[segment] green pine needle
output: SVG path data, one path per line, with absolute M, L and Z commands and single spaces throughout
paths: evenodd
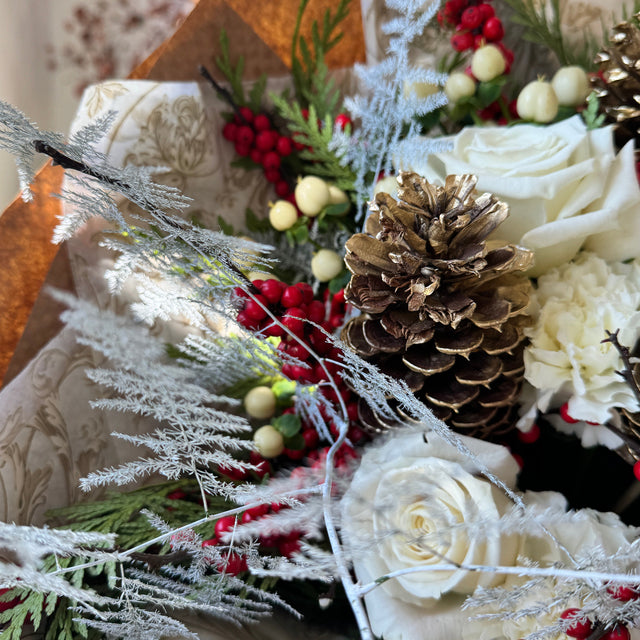
M 505 0 L 506 4 L 513 9 L 514 15 L 510 18 L 513 22 L 522 25 L 525 29 L 524 38 L 551 50 L 557 58 L 559 63 L 564 66 L 577 65 L 589 70 L 594 68 L 593 59 L 599 48 L 599 44 L 593 36 L 586 33 L 581 46 L 566 47 L 562 30 L 560 0 L 552 0 L 548 3 L 538 3 L 534 0 Z M 547 5 L 550 9 L 551 15 L 547 17 Z
M 303 15 L 310 0 L 301 0 L 299 7 L 294 30 L 291 55 L 294 86 L 297 100 L 305 106 L 312 105 L 323 119 L 325 115 L 335 115 L 339 96 L 332 83 L 326 83 L 325 79 L 328 71 L 325 60 L 327 53 L 337 45 L 343 37 L 343 33 L 336 32 L 340 24 L 348 15 L 350 0 L 341 0 L 333 13 L 329 8 L 323 15 L 322 28 L 316 20 L 312 24 L 311 43 L 299 35 Z
M 354 187 L 355 175 L 351 169 L 342 165 L 334 152 L 330 150 L 329 145 L 333 136 L 333 120 L 331 116 L 326 114 L 322 123 L 318 125 L 318 115 L 314 106 L 310 104 L 308 118 L 304 117 L 300 105 L 296 103 L 290 104 L 283 98 L 274 94 L 271 97 L 278 112 L 288 123 L 290 130 L 295 131 L 295 140 L 311 148 L 300 152 L 300 157 L 309 163 L 310 173 L 320 176 L 329 177 L 337 187 L 347 192 L 353 192 Z

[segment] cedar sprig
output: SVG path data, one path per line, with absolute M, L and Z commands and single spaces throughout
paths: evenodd
M 600 44 L 590 33 L 583 34 L 583 40 L 580 46 L 566 46 L 562 30 L 560 0 L 552 0 L 548 3 L 538 3 L 534 0 L 505 0 L 505 3 L 515 12 L 511 19 L 514 23 L 522 25 L 525 29 L 524 38 L 551 50 L 557 58 L 559 63 L 564 66 L 577 65 L 591 71 L 595 68 L 593 60 Z M 546 14 L 550 10 L 550 17 Z
M 332 182 L 339 188 L 347 192 L 352 192 L 354 188 L 355 174 L 349 167 L 342 164 L 336 154 L 328 147 L 333 137 L 334 125 L 332 117 L 327 114 L 322 122 L 318 123 L 318 114 L 313 105 L 310 105 L 307 119 L 303 114 L 299 103 L 290 103 L 282 97 L 272 94 L 272 100 L 278 112 L 287 122 L 290 130 L 295 131 L 294 139 L 308 148 L 300 152 L 300 157 L 312 167 L 310 172 L 319 176 L 330 177 Z
M 319 73 L 323 73 L 322 68 L 326 69 L 325 60 L 326 54 L 338 44 L 343 36 L 342 32 L 336 33 L 338 26 L 348 16 L 350 0 L 341 0 L 333 13 L 328 8 L 324 14 L 321 29 L 316 20 L 312 22 L 311 43 L 299 34 L 304 12 L 309 4 L 309 0 L 302 0 L 299 6 L 294 31 L 291 54 L 292 73 L 297 100 L 304 105 L 313 104 L 321 113 L 321 118 L 325 115 L 319 107 L 320 101 L 312 98 L 319 88 L 314 81 Z

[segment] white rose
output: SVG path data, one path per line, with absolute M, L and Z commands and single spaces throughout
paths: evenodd
M 566 500 L 561 494 L 554 492 L 526 492 L 522 497 L 529 511 L 541 515 L 546 512 L 546 526 L 560 544 L 575 557 L 586 556 L 596 548 L 613 557 L 621 549 L 627 550 L 638 534 L 638 528 L 626 526 L 614 513 L 601 513 L 587 508 L 572 513 L 570 519 L 554 518 L 553 513 L 560 515 L 566 510 Z M 581 608 L 587 603 L 578 597 L 560 605 L 551 605 L 540 612 L 540 602 L 552 603 L 558 595 L 558 584 L 552 577 L 543 582 L 527 596 L 516 604 L 519 610 L 531 608 L 535 615 L 511 618 L 503 616 L 497 619 L 472 619 L 463 627 L 462 640 L 518 640 L 538 631 L 544 627 L 556 624 L 560 616 L 566 608 Z M 552 539 L 541 531 L 531 531 L 520 537 L 519 565 L 526 559 L 542 566 L 551 566 L 557 562 L 567 564 L 567 556 Z M 509 575 L 502 586 L 506 589 L 512 589 L 526 583 L 527 577 Z M 474 610 L 473 614 L 484 614 L 497 611 L 490 607 L 480 610 Z M 552 640 L 567 640 L 566 633 L 555 636 L 551 636 Z
M 368 583 L 392 571 L 443 563 L 442 556 L 459 563 L 502 564 L 512 565 L 516 558 L 518 543 L 517 536 L 494 535 L 485 539 L 474 539 L 467 526 L 455 527 L 481 520 L 498 520 L 512 505 L 504 494 L 485 479 L 477 475 L 473 463 L 457 450 L 433 434 L 412 433 L 398 435 L 386 443 L 365 453 L 344 501 L 343 533 L 355 556 L 354 565 L 360 583 Z M 459 637 L 464 618 L 459 609 L 461 601 L 455 594 L 470 594 L 479 586 L 490 587 L 504 582 L 504 575 L 453 569 L 448 571 L 418 572 L 387 581 L 366 596 L 367 609 L 374 632 L 388 640 L 434 640 Z M 509 485 L 513 486 L 518 467 L 506 448 L 470 438 L 460 437 L 466 446 L 493 472 Z M 438 613 L 425 628 L 424 622 L 425 608 L 432 608 L 436 603 Z
M 536 276 L 571 259 L 583 245 L 607 260 L 624 260 L 640 255 L 640 191 L 636 180 L 633 143 L 629 143 L 616 156 L 610 127 L 588 131 L 580 117 L 576 116 L 549 126 L 524 124 L 511 127 L 468 127 L 452 138 L 453 147 L 451 151 L 436 153 L 402 167 L 416 171 L 430 180 L 442 182 L 447 174 L 478 174 L 478 189 L 491 192 L 510 205 L 510 215 L 494 233 L 498 237 L 535 251 L 535 263 L 529 275 Z

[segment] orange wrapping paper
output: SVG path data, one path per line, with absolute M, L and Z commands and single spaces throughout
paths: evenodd
M 0 377 L 5 383 L 15 375 L 59 329 L 59 308 L 40 292 L 45 281 L 59 287 L 72 288 L 65 252 L 61 252 L 53 263 L 59 248 L 50 242 L 61 209 L 60 201 L 49 196 L 60 191 L 63 171 L 48 164 L 40 171 L 33 186 L 35 198 L 30 204 L 17 198 L 0 217 L 0 309 Z M 231 59 L 245 56 L 245 78 L 253 79 L 264 73 L 271 76 L 286 75 L 291 61 L 291 44 L 298 0 L 270 0 L 267 4 L 250 0 L 200 0 L 178 31 L 130 74 L 133 79 L 147 78 L 160 81 L 200 79 L 196 68 L 203 63 L 216 76 L 215 58 L 219 53 L 219 36 L 223 27 L 229 35 Z M 342 27 L 345 33 L 341 43 L 329 54 L 328 61 L 331 68 L 346 67 L 365 60 L 360 4 L 353 0 L 350 13 Z M 301 34 L 309 36 L 313 19 L 320 19 L 327 8 L 335 9 L 335 0 L 310 0 L 302 25 Z

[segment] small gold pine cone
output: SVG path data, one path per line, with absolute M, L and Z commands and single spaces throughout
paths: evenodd
M 600 110 L 606 117 L 607 122 L 615 124 L 616 142 L 620 148 L 631 139 L 640 140 L 640 29 L 631 22 L 622 22 L 612 29 L 610 35 L 610 46 L 599 52 L 596 56 L 595 61 L 599 68 L 599 74 L 592 78 L 592 85 L 600 101 Z M 635 16 L 636 20 L 640 17 L 640 13 Z
M 415 173 L 400 173 L 398 202 L 386 193 L 377 194 L 363 233 L 352 236 L 347 243 L 346 263 L 353 276 L 345 291 L 347 300 L 364 313 L 346 325 L 342 337 L 349 347 L 390 374 L 405 379 L 411 389 L 448 424 L 469 434 L 484 435 L 512 426 L 512 410 L 519 395 L 524 369 L 522 356 L 524 315 L 529 300 L 530 282 L 522 273 L 532 264 L 532 253 L 520 247 L 486 239 L 508 215 L 508 206 L 489 194 L 475 194 L 476 176 L 448 176 L 443 187 L 432 185 Z M 379 430 L 392 426 L 361 403 L 361 421 L 372 429 Z

